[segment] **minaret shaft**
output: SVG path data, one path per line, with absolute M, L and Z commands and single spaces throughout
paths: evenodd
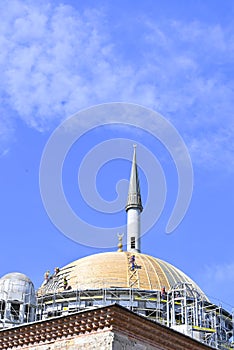
M 141 234 L 140 225 L 140 210 L 136 208 L 132 208 L 128 210 L 127 215 L 127 251 L 136 252 L 141 252 L 141 245 L 140 232 Z
M 127 251 L 136 252 L 141 252 L 141 238 L 140 240 L 141 235 L 140 214 L 143 209 L 141 199 L 140 188 L 138 174 L 136 158 L 136 146 L 134 146 L 134 151 L 132 165 L 130 180 L 129 186 L 128 199 L 126 207 L 127 217 Z

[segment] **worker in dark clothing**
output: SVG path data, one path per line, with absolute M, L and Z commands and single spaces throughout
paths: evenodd
M 66 290 L 68 286 L 68 282 L 66 277 L 65 276 L 63 280 L 64 290 Z
M 135 255 L 133 255 L 130 257 L 131 269 L 133 271 L 135 267 Z
M 165 287 L 162 287 L 161 292 L 161 297 L 162 299 L 166 299 L 166 292 Z

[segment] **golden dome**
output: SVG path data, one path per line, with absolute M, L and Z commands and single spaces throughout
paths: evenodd
M 143 290 L 161 290 L 163 286 L 168 290 L 176 284 L 180 282 L 185 283 L 190 283 L 201 295 L 205 297 L 205 295 L 195 282 L 181 271 L 172 265 L 164 261 L 142 253 L 134 253 L 136 268 L 131 272 L 131 267 L 130 258 L 133 253 L 127 252 L 106 252 L 85 257 L 77 260 L 61 268 L 57 276 L 57 283 L 48 282 L 39 289 L 39 294 L 47 293 L 51 291 L 55 288 L 59 291 L 63 290 L 63 280 L 65 276 L 68 283 L 68 287 L 73 290 L 77 290 L 109 288 L 115 287 L 120 288 L 137 288 Z

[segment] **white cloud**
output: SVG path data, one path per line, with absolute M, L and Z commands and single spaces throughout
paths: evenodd
M 230 311 L 234 307 L 233 300 L 234 273 L 234 261 L 229 262 L 224 262 L 221 264 L 217 264 L 205 265 L 197 278 L 199 285 L 203 286 L 204 291 L 210 300 L 214 302 L 217 305 L 221 304 Z
M 2 66 L 4 72 L 1 88 L 6 97 L 5 105 L 16 111 L 19 117 L 30 126 L 41 129 L 50 127 L 50 120 L 59 120 L 88 104 L 97 93 L 92 87 L 99 70 L 103 75 L 99 74 L 99 81 L 112 75 L 110 63 L 111 57 L 110 45 L 107 41 L 104 33 L 99 34 L 101 25 L 101 15 L 90 12 L 86 12 L 81 15 L 71 7 L 62 5 L 55 7 L 33 5 L 26 2 L 16 1 L 15 4 L 23 5 L 13 9 L 9 7 L 4 9 L 10 14 L 2 25 L 1 37 L 3 45 L 8 41 L 7 52 L 2 59 Z M 97 17 L 95 22 L 93 18 Z
M 11 118 L 8 118 L 2 109 L 1 107 L 0 109 L 0 158 L 4 156 L 6 156 L 9 151 L 9 142 L 11 142 L 11 144 L 14 140 L 14 131 L 15 127 L 13 122 Z
M 221 159 L 231 159 L 233 155 L 233 84 L 234 34 L 232 25 L 209 25 L 201 22 L 153 21 L 146 17 L 136 20 L 136 27 L 140 22 L 141 30 L 136 30 L 137 39 L 134 54 L 128 49 L 128 40 L 121 36 L 123 46 L 119 46 L 118 29 L 115 33 L 111 30 L 113 25 L 101 10 L 91 10 L 79 11 L 71 6 L 59 5 L 17 0 L 1 2 L 0 9 L 3 14 L 0 27 L 0 63 L 2 74 L 0 90 L 3 114 L 10 116 L 8 122 L 0 121 L 5 125 L 4 130 L 11 133 L 15 118 L 19 118 L 29 126 L 42 131 L 55 126 L 59 121 L 85 107 L 98 103 L 114 101 L 134 102 L 151 107 L 160 112 L 171 120 L 185 138 L 190 147 L 194 162 L 206 164 L 210 162 L 217 165 Z
M 209 166 L 218 166 L 226 164 L 233 169 L 233 158 L 234 144 L 233 133 L 234 129 L 233 108 L 233 84 L 234 68 L 233 63 L 234 55 L 233 26 L 209 25 L 197 22 L 187 23 L 172 22 L 164 26 L 164 34 L 162 35 L 162 25 L 148 24 L 151 30 L 151 35 L 149 39 L 150 50 L 148 55 L 151 62 L 151 71 L 160 87 L 160 99 L 159 108 L 178 128 L 189 146 L 194 164 Z
M 205 269 L 205 274 L 208 279 L 209 277 L 209 280 L 213 280 L 218 283 L 231 282 L 234 284 L 234 262 L 230 262 L 225 264 L 212 266 L 213 267 L 206 266 Z

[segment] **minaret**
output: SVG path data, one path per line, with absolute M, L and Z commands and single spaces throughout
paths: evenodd
M 125 208 L 127 213 L 127 251 L 136 252 L 141 252 L 140 235 L 140 215 L 143 209 L 141 199 L 140 188 L 138 174 L 136 159 L 136 145 L 134 145 L 134 150 L 129 187 L 128 198 L 127 204 Z

